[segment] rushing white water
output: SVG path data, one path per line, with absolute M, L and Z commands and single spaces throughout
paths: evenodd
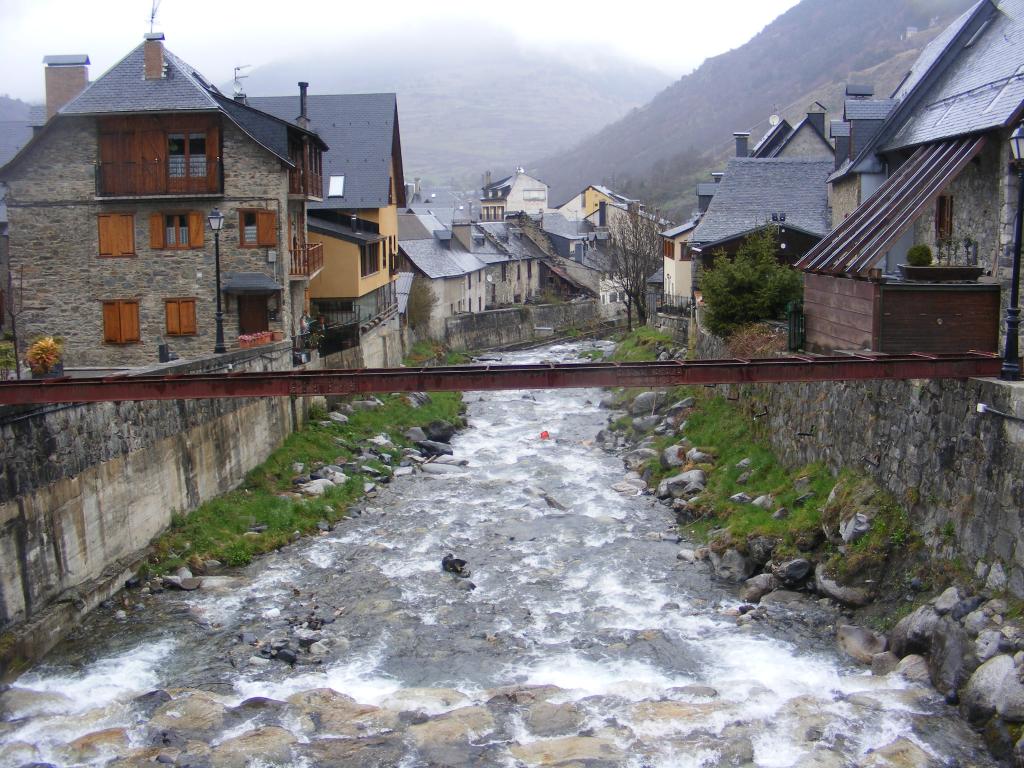
M 512 750 L 551 738 L 533 731 L 527 708 L 498 709 L 493 696 L 500 686 L 558 686 L 544 694 L 551 705 L 571 705 L 580 718 L 570 733 L 614 746 L 617 756 L 597 764 L 660 767 L 751 763 L 766 768 L 857 765 L 872 751 L 901 737 L 937 760 L 957 759 L 967 766 L 991 764 L 974 738 L 932 693 L 911 686 L 895 676 L 871 677 L 796 630 L 784 637 L 739 626 L 724 610 L 737 601 L 701 567 L 676 560 L 677 545 L 662 535 L 676 530 L 671 512 L 648 496 L 624 496 L 611 489 L 624 475 L 620 460 L 593 447 L 593 437 L 607 420 L 596 391 L 566 391 L 466 393 L 470 428 L 453 439 L 456 456 L 470 462 L 461 472 L 403 478 L 329 534 L 294 545 L 202 590 L 148 597 L 123 625 L 100 609 L 80 634 L 15 683 L 27 693 L 0 724 L 0 765 L 18 742 L 35 747 L 34 759 L 73 765 L 65 744 L 80 735 L 115 726 L 128 727 L 129 748 L 142 748 L 153 740 L 131 698 L 157 688 L 203 689 L 229 708 L 255 696 L 281 700 L 301 691 L 328 687 L 367 705 L 417 710 L 430 717 L 473 704 L 489 704 L 498 723 L 490 734 L 476 737 L 466 765 L 518 766 Z M 261 639 L 289 636 L 289 619 L 315 611 L 337 617 L 321 631 L 332 652 L 321 664 L 246 663 L 254 650 L 237 645 L 239 631 L 251 631 Z M 469 561 L 475 591 L 440 571 L 440 558 L 449 551 Z M 436 765 L 423 745 L 410 741 L 398 765 Z M 209 740 L 217 744 L 252 727 L 247 719 L 226 725 Z M 575 360 L 579 344 L 548 348 L 547 358 Z M 306 745 L 318 735 L 300 729 L 297 715 L 280 719 Z M 536 360 L 536 353 L 518 353 L 505 360 Z M 296 751 L 292 765 L 316 765 Z M 102 765 L 105 755 L 83 761 Z

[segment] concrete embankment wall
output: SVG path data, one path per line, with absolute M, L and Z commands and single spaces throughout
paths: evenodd
M 599 307 L 595 299 L 557 304 L 533 305 L 454 316 L 446 319 L 445 342 L 453 350 L 485 349 L 521 343 L 535 339 L 545 331 L 537 329 L 552 329 L 556 331 L 572 328 L 585 329 L 601 321 Z
M 248 471 L 267 458 L 304 419 L 304 401 L 289 398 L 239 399 L 104 403 L 23 409 L 5 408 L 0 413 L 0 631 L 17 626 L 21 656 L 36 656 L 60 639 L 67 625 L 121 587 L 128 568 L 135 564 L 149 541 L 169 524 L 174 514 L 184 512 L 238 485 Z M 160 366 L 161 373 L 193 373 L 216 370 L 269 371 L 291 369 L 291 342 L 282 343 L 175 366 Z
M 979 402 L 1024 419 L 1024 384 L 984 379 L 963 380 L 924 380 L 746 385 L 725 388 L 749 414 L 760 432 L 788 465 L 797 466 L 822 461 L 835 473 L 846 467 L 868 473 L 907 510 L 914 528 L 937 555 L 948 558 L 960 557 L 972 571 L 978 562 L 1001 564 L 1008 578 L 1008 590 L 1024 598 L 1024 422 L 976 411 Z M 705 359 L 725 356 L 722 342 L 701 332 L 698 343 L 698 356 Z

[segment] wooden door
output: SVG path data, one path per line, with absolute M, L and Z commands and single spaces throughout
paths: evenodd
M 159 194 L 167 192 L 167 155 L 166 136 L 162 130 L 143 130 L 140 136 L 140 190 L 142 194 Z
M 269 330 L 267 300 L 266 295 L 238 295 L 239 311 L 239 328 L 240 334 L 247 334 Z

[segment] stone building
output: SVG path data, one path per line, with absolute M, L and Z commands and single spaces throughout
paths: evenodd
M 1017 198 L 1017 175 L 1010 157 L 1009 138 L 1024 114 L 1024 83 L 1019 72 L 1024 53 L 1024 0 L 980 0 L 928 44 L 890 99 L 873 99 L 870 87 L 847 88 L 846 125 L 833 125 L 838 168 L 829 179 L 834 228 L 797 266 L 804 268 L 808 342 L 823 348 L 898 350 L 901 344 L 913 344 L 914 351 L 993 350 L 1005 329 L 999 318 L 1000 299 L 1005 306 L 1010 279 Z M 902 269 L 910 246 L 926 244 L 943 265 L 973 268 L 981 277 L 934 283 L 942 275 L 932 271 L 929 285 L 918 284 Z M 891 295 L 884 314 L 875 315 L 884 294 Z
M 19 320 L 22 339 L 52 334 L 63 339 L 66 367 L 122 368 L 157 362 L 159 345 L 166 342 L 180 357 L 193 357 L 214 351 L 216 294 L 214 237 L 206 221 L 214 208 L 225 217 L 219 238 L 225 338 L 230 347 L 239 335 L 265 331 L 293 334 L 303 311 L 308 278 L 317 269 L 306 242 L 306 202 L 321 196 L 321 153 L 327 147 L 315 133 L 225 97 L 198 72 L 164 48 L 163 34 L 152 34 L 100 78 L 87 85 L 79 66 L 65 66 L 61 56 L 47 61 L 48 122 L 0 172 L 0 180 L 8 186 L 9 260 L 24 278 L 24 308 Z
M 526 173 L 523 168 L 517 168 L 513 174 L 492 183 L 490 179 L 490 171 L 487 172 L 480 200 L 481 210 L 481 219 L 485 221 L 501 221 L 505 216 L 524 213 L 534 215 L 544 212 L 548 206 L 548 185 Z

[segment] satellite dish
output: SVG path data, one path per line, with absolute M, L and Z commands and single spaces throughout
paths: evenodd
M 780 117 L 776 114 L 772 114 L 768 120 L 770 126 L 773 127 L 777 126 L 780 122 Z
M 493 275 L 489 274 L 488 273 L 485 277 L 486 282 L 489 283 L 493 283 L 494 279 Z

